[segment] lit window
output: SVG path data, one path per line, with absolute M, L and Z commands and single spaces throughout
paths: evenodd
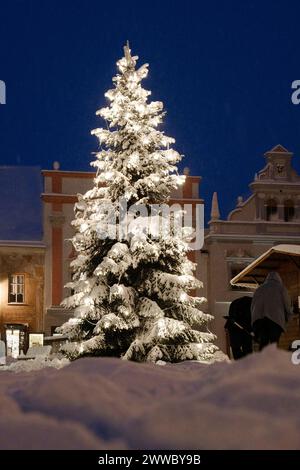
M 25 275 L 19 274 L 15 275 L 11 275 L 9 279 L 9 289 L 8 302 L 11 303 L 24 303 L 25 293 Z

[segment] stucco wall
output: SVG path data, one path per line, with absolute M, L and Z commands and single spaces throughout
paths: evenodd
M 44 280 L 44 250 L 39 248 L 5 247 L 0 247 L 0 328 L 3 334 L 3 327 L 4 323 L 29 323 L 29 331 L 43 331 L 43 302 Z M 22 304 L 8 304 L 8 283 L 9 275 L 16 274 L 25 274 L 25 302 Z

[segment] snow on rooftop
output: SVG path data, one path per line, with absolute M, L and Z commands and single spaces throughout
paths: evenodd
M 140 364 L 108 358 L 82 358 L 59 370 L 47 369 L 25 373 L 0 372 L 0 400 L 1 406 L 0 423 L 0 449 L 114 449 L 300 449 L 300 413 L 299 409 L 300 367 L 291 363 L 291 354 L 270 346 L 261 353 L 253 354 L 244 359 L 231 363 L 217 363 L 210 365 L 188 362 L 163 366 Z
M 40 196 L 42 189 L 42 182 L 41 171 L 39 167 L 11 166 L 1 166 L 0 171 L 0 240 L 27 240 L 34 241 L 42 239 L 42 208 Z

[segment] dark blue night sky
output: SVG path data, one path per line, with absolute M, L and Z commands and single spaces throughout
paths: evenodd
M 167 112 L 165 131 L 177 139 L 177 150 L 185 155 L 182 166 L 190 166 L 192 174 L 203 175 L 202 193 L 209 209 L 212 192 L 218 190 L 221 213 L 223 217 L 232 209 L 239 194 L 248 195 L 248 184 L 255 174 L 264 164 L 263 153 L 279 142 L 295 153 L 294 165 L 300 172 L 300 107 L 291 103 L 291 82 L 300 78 L 300 3 L 295 1 L 234 1 L 170 0 L 134 1 L 67 0 L 23 1 L 11 0 L 0 5 L 0 79 L 7 83 L 7 104 L 0 107 L 0 165 L 35 165 L 51 169 L 53 160 L 60 160 L 62 170 L 88 170 L 92 152 L 97 149 L 97 141 L 89 132 L 100 123 L 94 112 L 105 103 L 104 92 L 110 87 L 116 60 L 122 56 L 122 46 L 128 38 L 134 54 L 140 55 L 140 64 L 147 61 L 150 65 L 150 75 L 143 85 L 152 91 L 152 99 L 164 101 Z

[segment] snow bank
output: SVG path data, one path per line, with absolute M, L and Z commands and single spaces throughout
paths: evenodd
M 291 363 L 291 354 L 270 346 L 262 352 L 233 363 L 218 363 L 207 365 L 191 362 L 163 366 L 147 365 L 107 358 L 89 358 L 81 359 L 60 370 L 51 369 L 15 374 L 3 371 L 0 376 L 0 400 L 1 406 L 0 429 L 0 448 L 31 449 L 59 448 L 72 449 L 105 449 L 117 448 L 180 449 L 300 449 L 300 412 L 299 407 L 300 367 Z
M 66 358 L 62 358 L 54 357 L 50 359 L 44 356 L 38 356 L 33 359 L 23 360 L 19 360 L 3 366 L 0 369 L 0 371 L 8 371 L 20 373 L 21 372 L 29 372 L 39 370 L 45 368 L 52 368 L 59 369 L 67 365 L 71 362 Z

